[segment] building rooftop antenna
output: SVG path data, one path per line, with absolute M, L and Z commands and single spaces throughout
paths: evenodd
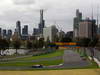
M 94 0 L 91 0 L 91 20 L 95 19 L 94 18 L 94 4 L 93 6 Z
M 99 6 L 97 4 L 97 25 L 99 28 Z
M 92 14 L 91 18 L 93 21 L 94 17 L 94 13 L 93 4 L 92 7 Z

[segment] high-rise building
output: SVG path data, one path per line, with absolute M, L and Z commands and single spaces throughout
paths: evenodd
M 73 31 L 68 31 L 70 32 L 67 32 L 65 37 L 71 38 L 72 40 L 73 36 Z
M 25 33 L 25 29 L 23 27 L 22 29 L 22 35 L 26 34 Z
M 45 28 L 44 27 L 43 32 L 44 40 L 47 41 L 48 37 L 51 42 L 55 42 L 56 38 L 56 36 L 58 36 L 57 32 L 58 34 L 58 28 L 57 30 L 56 26 L 53 26 Z
M 9 40 L 12 36 L 12 30 L 10 29 L 9 28 L 7 36 Z
M 40 10 L 40 18 L 39 29 L 39 33 L 42 34 L 43 34 L 43 29 L 45 26 L 45 20 L 43 18 L 43 10 Z
M 100 26 L 99 24 L 98 31 L 99 36 L 100 34 Z
M 33 31 L 33 35 L 38 35 L 39 33 L 39 29 L 38 28 L 34 28 Z
M 6 39 L 7 37 L 7 30 L 5 29 L 3 29 L 3 38 Z
M 74 33 L 73 34 L 74 38 L 77 38 L 79 35 L 79 24 L 82 20 L 82 14 L 79 10 L 78 8 L 76 11 L 76 17 L 74 18 L 74 22 L 73 26 L 74 24 L 73 28 L 74 26 L 73 30 L 74 28 Z
M 21 23 L 22 22 L 18 21 L 16 23 L 16 31 L 21 38 Z
M 45 26 L 45 21 L 43 15 L 43 9 L 41 9 L 40 12 L 40 23 L 38 24 L 38 28 L 34 28 L 33 31 L 33 36 L 35 36 L 42 37 L 43 35 L 43 29 Z
M 28 25 L 25 25 L 23 29 L 22 30 L 22 35 L 28 35 Z
M 2 36 L 2 28 L 0 28 L 0 36 Z
M 28 34 L 28 25 L 25 25 L 23 29 L 22 27 L 22 40 L 28 40 L 29 35 Z
M 79 37 L 82 38 L 91 38 L 91 39 L 96 37 L 97 32 L 96 29 L 96 21 L 95 20 L 91 20 L 88 18 L 84 20 L 82 20 L 79 24 Z

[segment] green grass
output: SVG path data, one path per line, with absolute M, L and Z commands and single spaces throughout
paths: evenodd
M 13 54 L 15 55 L 10 55 L 4 56 L 0 56 L 0 59 L 5 58 L 15 58 L 19 56 L 21 57 L 22 56 L 27 56 L 25 55 L 19 55 Z
M 86 67 L 87 69 L 90 68 L 99 68 L 98 64 L 95 62 L 93 61 L 92 60 L 90 65 Z
M 26 57 L 22 58 L 18 58 L 14 59 L 17 61 L 24 60 L 24 61 L 27 60 L 25 61 L 31 60 L 35 60 L 43 58 L 50 58 L 58 56 L 62 56 L 64 53 L 64 51 L 62 50 L 58 50 L 58 51 L 48 54 L 38 56 Z
M 21 58 L 17 58 L 11 61 L 6 62 L 6 60 L 4 63 L 2 62 L 1 61 L 0 66 L 30 66 L 38 64 L 41 64 L 46 66 L 51 65 L 57 65 L 63 63 L 63 59 L 53 60 L 43 61 L 35 62 L 31 62 L 32 61 L 33 60 L 38 60 L 44 58 L 49 58 L 47 59 L 52 58 L 57 56 L 61 56 L 65 53 L 64 52 L 63 50 L 58 50 L 58 51 L 48 54 L 38 56 L 34 56 Z M 26 61 L 23 62 L 18 62 L 16 61 Z M 25 62 L 29 60 L 30 62 Z M 16 62 L 12 62 L 13 61 L 14 61 Z
M 4 63 L 0 63 L 0 66 L 21 66 L 19 67 L 24 66 L 30 66 L 40 64 L 47 66 L 52 65 L 58 65 L 64 62 L 62 61 L 64 60 L 48 60 L 50 61 L 46 61 L 34 62 L 12 62 Z

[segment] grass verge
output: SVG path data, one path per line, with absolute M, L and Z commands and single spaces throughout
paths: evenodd
M 4 63 L 0 63 L 0 66 L 21 66 L 19 67 L 24 66 L 30 66 L 34 65 L 41 64 L 45 66 L 54 65 L 58 65 L 64 62 L 63 61 L 62 59 L 59 60 L 52 60 L 46 61 L 34 62 L 16 62 Z
M 61 56 L 65 53 L 64 52 L 63 50 L 59 50 L 53 53 L 42 55 L 29 57 L 19 58 L 14 59 L 17 61 L 18 61 L 22 60 L 20 61 L 25 60 L 23 61 L 27 60 L 25 61 L 32 60 L 37 60 L 43 58 L 50 58 L 54 57 Z

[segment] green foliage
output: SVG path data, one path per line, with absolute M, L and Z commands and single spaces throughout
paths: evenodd
M 21 45 L 21 44 L 20 40 L 14 40 L 13 42 L 13 46 L 15 49 L 19 49 Z
M 72 42 L 72 39 L 67 37 L 65 37 L 61 39 L 61 42 Z
M 43 48 L 44 44 L 44 38 L 40 38 L 38 43 L 40 44 L 38 44 L 39 46 L 37 47 L 42 48 Z
M 98 42 L 98 38 L 92 38 L 94 39 L 86 38 L 81 38 L 83 39 L 78 39 L 77 42 L 81 47 L 95 47 Z
M 49 36 L 45 42 L 44 41 L 45 45 L 44 43 L 46 49 L 47 47 L 48 49 L 50 42 Z
M 95 47 L 99 40 L 98 38 L 93 38 L 95 39 L 92 39 L 89 45 L 91 47 Z
M 38 49 L 39 48 L 43 48 L 45 45 L 44 38 L 40 38 L 39 40 L 35 39 L 34 41 L 33 39 L 32 45 L 33 43 L 33 48 Z
M 17 39 L 15 40 L 13 40 L 13 46 L 16 50 L 16 55 L 17 53 L 17 49 L 19 49 L 21 45 L 21 41 Z
M 37 49 L 38 48 L 38 44 L 40 43 L 37 42 L 40 42 L 36 39 L 32 41 L 33 46 L 33 50 L 34 48 Z
M 88 47 L 89 42 L 90 44 L 91 39 L 87 38 L 83 38 L 79 40 L 79 45 L 82 47 Z
M 4 39 L 1 39 L 0 37 L 0 50 L 5 50 L 8 49 L 9 49 L 10 42 Z M 0 55 L 1 55 L 1 51 L 0 51 Z
M 53 42 L 59 42 L 59 38 L 58 35 L 55 35 L 53 39 Z
M 0 51 L 1 49 L 5 50 L 9 48 L 9 42 L 8 41 L 4 39 L 0 39 Z
M 27 39 L 26 44 L 27 49 L 31 49 L 32 47 L 32 42 L 28 40 Z

